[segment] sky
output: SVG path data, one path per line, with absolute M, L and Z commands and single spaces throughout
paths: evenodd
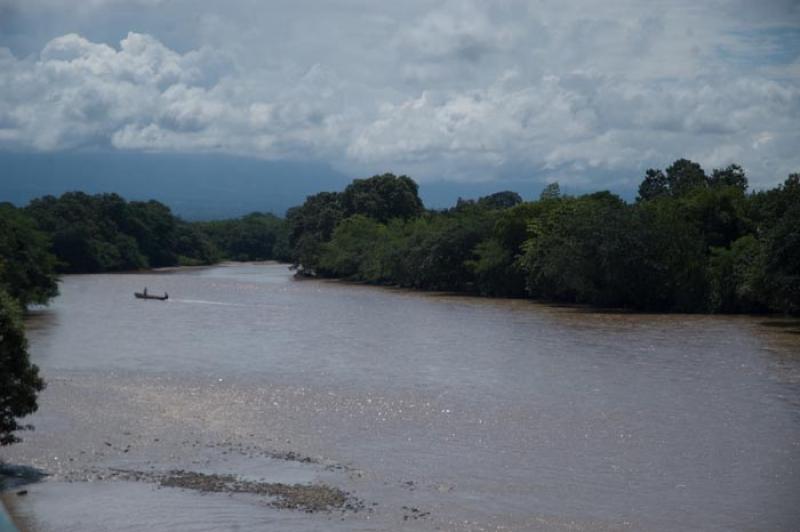
M 406 173 L 422 184 L 443 181 L 466 183 L 509 180 L 556 181 L 568 187 L 595 190 L 629 188 L 640 181 L 647 167 L 663 168 L 682 156 L 699 162 L 708 170 L 734 163 L 743 165 L 754 188 L 773 186 L 800 169 L 800 3 L 796 0 L 587 1 L 567 0 L 428 1 L 324 0 L 313 1 L 199 0 L 0 0 L 0 151 L 48 153 L 91 151 L 237 155 L 276 161 L 319 161 L 356 178 L 384 172 Z

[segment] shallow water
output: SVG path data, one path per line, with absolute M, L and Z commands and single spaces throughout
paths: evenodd
M 541 305 L 530 302 L 415 293 L 318 281 L 294 281 L 284 266 L 247 264 L 157 273 L 67 276 L 53 305 L 28 320 L 31 353 L 49 383 L 24 443 L 2 450 L 7 462 L 32 465 L 51 474 L 46 481 L 27 486 L 27 496 L 4 495 L 14 515 L 30 530 L 182 529 L 193 530 L 439 530 L 794 530 L 800 519 L 800 321 L 777 318 L 626 314 Z M 275 482 L 324 482 L 355 494 L 368 509 L 358 513 L 309 514 L 274 509 L 258 498 L 195 493 L 114 478 L 116 469 L 151 471 L 177 469 L 234 474 Z M 168 302 L 134 300 L 131 293 L 146 286 L 154 293 L 169 291 Z M 311 461 L 285 460 L 287 451 Z

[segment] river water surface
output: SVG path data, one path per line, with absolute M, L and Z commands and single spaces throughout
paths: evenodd
M 45 480 L 5 492 L 3 499 L 22 528 L 33 531 L 106 530 L 800 530 L 800 322 L 779 318 L 628 314 L 543 305 L 529 302 L 418 293 L 318 281 L 295 281 L 283 264 L 241 264 L 141 274 L 65 276 L 59 298 L 27 320 L 31 354 L 49 384 L 23 443 L 1 450 L 4 461 L 47 473 Z M 246 494 L 200 493 L 119 477 L 115 471 L 164 472 L 177 469 L 285 483 L 324 483 L 349 492 L 364 505 L 359 511 L 309 513 L 272 507 L 262 498 Z M 135 300 L 132 293 L 146 286 L 152 292 L 169 291 L 168 302 Z

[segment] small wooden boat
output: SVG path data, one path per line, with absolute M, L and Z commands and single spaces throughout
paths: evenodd
M 135 292 L 134 294 L 136 298 L 141 299 L 158 300 L 163 301 L 168 299 L 169 295 L 165 292 L 163 296 L 161 295 L 156 295 L 148 294 L 146 289 L 142 292 Z

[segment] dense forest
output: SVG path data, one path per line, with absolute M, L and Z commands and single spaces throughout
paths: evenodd
M 47 196 L 32 201 L 21 211 L 50 239 L 52 252 L 57 259 L 57 270 L 64 273 L 86 273 L 133 270 L 181 265 L 195 265 L 210 264 L 224 260 L 245 260 L 288 259 L 288 237 L 283 220 L 271 214 L 253 213 L 241 218 L 221 221 L 188 223 L 173 215 L 168 206 L 156 201 L 128 202 L 116 194 L 87 195 L 81 192 L 69 192 L 59 197 Z
M 473 292 L 489 296 L 521 297 L 659 312 L 759 312 L 800 313 L 800 174 L 791 174 L 782 185 L 770 190 L 748 193 L 748 181 L 741 167 L 734 165 L 707 173 L 696 163 L 681 158 L 664 170 L 647 170 L 635 202 L 629 203 L 607 191 L 577 196 L 562 195 L 556 183 L 546 186 L 538 201 L 524 202 L 514 192 L 501 192 L 476 200 L 462 200 L 452 208 L 441 212 L 426 211 L 418 197 L 416 184 L 409 177 L 388 174 L 354 182 L 342 192 L 324 192 L 309 197 L 303 205 L 289 210 L 287 220 L 293 263 L 302 274 L 430 290 Z
M 664 170 L 650 169 L 645 173 L 636 200 L 630 203 L 607 191 L 577 196 L 562 195 L 556 182 L 545 187 L 537 201 L 524 202 L 517 193 L 506 191 L 473 200 L 460 200 L 452 208 L 440 211 L 427 210 L 419 197 L 416 183 L 408 177 L 386 174 L 355 180 L 341 192 L 319 192 L 287 212 L 285 219 L 257 212 L 237 219 L 189 223 L 173 215 L 168 207 L 156 201 L 129 202 L 115 194 L 88 195 L 80 192 L 38 198 L 22 209 L 4 203 L 0 211 L 6 224 L 14 223 L 18 239 L 31 245 L 23 255 L 5 235 L 3 244 L 25 268 L 2 266 L 5 290 L 22 305 L 44 302 L 56 292 L 51 272 L 73 273 L 133 270 L 167 266 L 212 264 L 221 260 L 290 260 L 300 274 L 428 290 L 455 291 L 502 297 L 520 297 L 659 312 L 759 312 L 800 313 L 800 175 L 792 174 L 782 184 L 770 190 L 750 192 L 743 168 L 733 165 L 707 173 L 696 163 L 682 158 Z

